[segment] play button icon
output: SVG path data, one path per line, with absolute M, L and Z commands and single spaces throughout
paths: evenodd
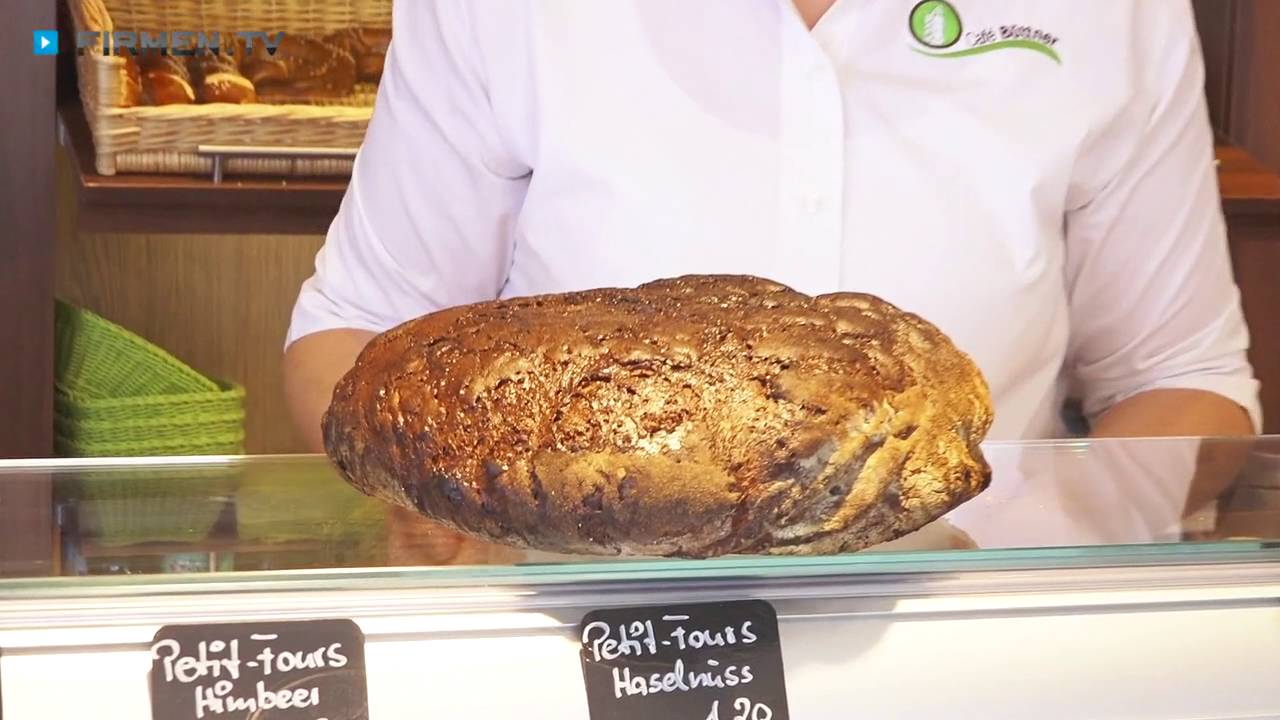
M 36 30 L 33 34 L 33 51 L 35 55 L 56 55 L 59 47 L 58 38 L 58 32 L 51 30 Z

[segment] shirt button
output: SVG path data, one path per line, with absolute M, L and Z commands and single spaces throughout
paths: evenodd
M 815 194 L 806 196 L 802 199 L 801 204 L 802 209 L 807 213 L 812 215 L 822 212 L 826 206 L 826 201 L 824 197 Z

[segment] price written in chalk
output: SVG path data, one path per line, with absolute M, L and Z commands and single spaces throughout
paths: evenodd
M 747 698 L 736 698 L 733 703 L 734 714 L 731 716 L 731 720 L 771 720 L 773 716 L 771 708 L 767 704 L 754 702 Z M 721 720 L 720 707 L 720 701 L 713 702 L 711 711 L 705 720 Z
M 622 720 L 658 717 L 685 720 L 788 720 L 786 697 L 776 613 L 762 600 L 693 605 L 616 609 L 589 613 L 580 626 L 581 656 L 590 712 L 593 719 L 614 718 Z
M 319 621 L 183 626 L 167 626 L 158 632 L 152 644 L 151 696 L 154 717 L 174 720 L 190 718 L 194 720 L 254 718 L 264 720 L 291 718 L 314 720 L 365 720 L 368 716 L 362 632 L 348 620 L 323 620 Z

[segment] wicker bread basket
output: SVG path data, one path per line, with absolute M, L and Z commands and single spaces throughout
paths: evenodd
M 77 55 L 80 94 L 94 140 L 96 170 L 108 176 L 118 172 L 147 173 L 210 174 L 214 158 L 196 152 L 200 146 L 241 146 L 354 150 L 360 146 L 370 117 L 377 87 L 362 85 L 346 98 L 308 104 L 207 104 L 124 107 L 125 60 L 104 53 L 100 44 Z M 319 35 L 350 27 L 391 27 L 391 0 L 68 0 L 75 31 L 107 33 L 117 30 L 157 32 L 167 31 L 260 30 Z M 345 176 L 351 174 L 351 158 L 229 158 L 223 167 L 230 174 L 302 176 Z

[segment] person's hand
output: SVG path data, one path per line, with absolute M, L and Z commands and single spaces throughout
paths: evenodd
M 323 454 L 325 450 L 321 429 L 321 419 L 331 401 L 335 386 L 342 376 L 351 369 L 363 348 L 375 337 L 375 333 L 366 330 L 338 329 L 318 332 L 298 339 L 286 351 L 282 363 L 285 397 L 300 440 L 307 452 Z

